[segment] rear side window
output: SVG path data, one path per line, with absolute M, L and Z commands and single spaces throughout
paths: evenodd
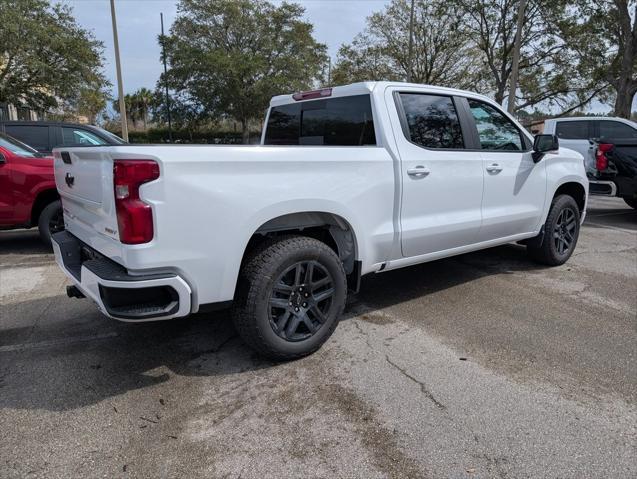
M 620 122 L 614 121 L 599 121 L 599 136 L 601 137 L 617 139 L 633 139 L 637 138 L 637 130 L 626 124 Z
M 464 143 L 458 115 L 451 97 L 413 93 L 401 93 L 400 98 L 405 115 L 409 138 L 412 142 L 425 148 L 440 149 L 464 149 Z
M 523 151 L 524 145 L 520 131 L 511 120 L 489 104 L 473 99 L 468 100 L 471 113 L 474 118 L 478 133 L 481 149 L 495 151 Z
M 17 125 L 5 124 L 5 133 L 13 137 L 39 151 L 49 151 L 49 126 L 23 125 Z
M 562 139 L 583 139 L 588 140 L 591 136 L 590 128 L 592 121 L 558 121 L 556 125 L 556 135 Z
M 63 139 L 62 144 L 65 146 L 89 146 L 104 145 L 108 143 L 105 140 L 85 129 L 69 127 L 62 127 L 62 135 Z
M 376 145 L 374 126 L 369 95 L 353 96 L 309 101 L 273 107 L 271 108 L 264 141 L 265 145 L 318 145 L 341 146 L 355 146 Z

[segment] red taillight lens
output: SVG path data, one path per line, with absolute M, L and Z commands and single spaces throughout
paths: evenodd
M 143 184 L 158 178 L 160 173 L 158 164 L 152 160 L 115 160 L 114 165 L 114 188 L 116 209 L 120 241 L 126 244 L 136 244 L 147 243 L 153 239 L 154 232 L 151 206 L 143 202 L 139 196 L 139 187 Z
M 296 101 L 328 97 L 332 95 L 332 88 L 324 88 L 322 89 L 295 93 L 292 97 Z
M 597 148 L 596 155 L 596 169 L 599 171 L 603 171 L 607 169 L 608 165 L 608 159 L 606 155 L 613 147 L 613 144 L 600 143 Z

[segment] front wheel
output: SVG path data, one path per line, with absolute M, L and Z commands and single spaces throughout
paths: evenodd
M 233 308 L 233 320 L 239 334 L 247 344 L 261 354 L 275 360 L 289 360 L 299 358 L 315 352 L 331 336 L 337 325 L 344 308 L 347 292 L 346 277 L 342 263 L 334 251 L 325 244 L 313 238 L 297 236 L 287 236 L 267 243 L 257 248 L 245 261 L 241 271 Z
M 579 208 L 574 198 L 568 195 L 560 195 L 553 200 L 544 228 L 544 234 L 541 243 L 537 244 L 533 242 L 527 245 L 527 251 L 531 258 L 540 263 L 552 266 L 560 265 L 566 262 L 572 254 L 576 246 L 579 234 L 580 224 L 580 213 Z
M 38 221 L 38 227 L 41 240 L 46 244 L 50 246 L 51 244 L 51 236 L 55 233 L 64 230 L 64 223 L 62 207 L 60 199 L 48 204 L 41 212 Z

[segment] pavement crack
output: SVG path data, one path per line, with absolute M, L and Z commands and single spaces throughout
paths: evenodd
M 429 391 L 424 383 L 408 373 L 406 369 L 402 368 L 395 363 L 391 361 L 388 355 L 385 356 L 387 362 L 396 369 L 413 382 L 417 383 L 420 387 L 422 393 L 440 410 L 444 411 L 448 408 L 434 397 L 435 396 Z

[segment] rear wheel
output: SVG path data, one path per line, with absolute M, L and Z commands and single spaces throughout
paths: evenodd
M 579 234 L 580 224 L 580 215 L 579 208 L 574 198 L 568 195 L 560 195 L 553 200 L 544 228 L 544 235 L 541 243 L 537 244 L 531 243 L 526 247 L 531 258 L 538 262 L 553 266 L 561 265 L 567 261 L 572 254 L 576 246 Z
M 625 203 L 634 209 L 637 209 L 637 198 L 631 198 L 625 197 L 623 198 L 625 202 Z
M 289 236 L 265 244 L 254 251 L 243 264 L 233 308 L 233 317 L 236 329 L 245 342 L 261 354 L 276 360 L 289 360 L 305 356 L 314 352 L 330 337 L 337 325 L 345 305 L 347 289 L 346 278 L 341 261 L 332 249 L 314 238 Z
M 51 236 L 55 233 L 64 230 L 64 223 L 62 207 L 59 199 L 48 204 L 41 212 L 38 221 L 38 227 L 41 240 L 48 245 L 51 245 Z

